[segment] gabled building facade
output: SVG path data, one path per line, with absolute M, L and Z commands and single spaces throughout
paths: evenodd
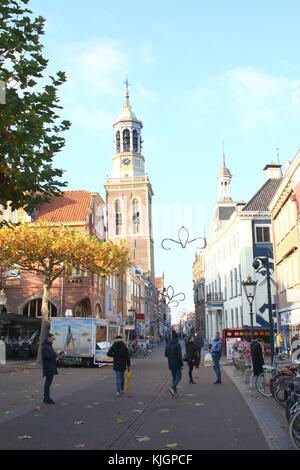
M 286 342 L 286 346 L 290 348 L 291 342 L 291 338 L 297 334 L 300 338 L 300 151 L 299 149 L 294 158 L 291 162 L 287 162 L 285 175 L 272 200 L 270 206 L 272 217 L 272 232 L 274 247 L 276 291 L 278 322 L 284 334 Z
M 269 256 L 272 269 L 273 267 L 271 220 L 269 204 L 281 180 L 281 171 L 278 165 L 267 165 L 265 169 L 267 178 L 265 183 L 247 204 L 231 200 L 231 174 L 225 164 L 225 158 L 223 153 L 222 166 L 218 174 L 219 192 L 219 199 L 215 206 L 215 217 L 212 223 L 206 247 L 196 259 L 194 263 L 194 274 L 201 271 L 201 282 L 205 287 L 205 334 L 207 339 L 211 339 L 218 330 L 221 334 L 224 328 L 233 328 L 250 327 L 249 305 L 242 291 L 242 281 L 246 280 L 249 275 L 259 283 L 253 306 L 254 316 L 254 326 L 268 327 L 267 291 L 265 283 L 266 272 L 261 271 L 256 274 L 252 266 L 253 259 L 257 256 Z M 195 275 L 193 283 L 198 283 Z

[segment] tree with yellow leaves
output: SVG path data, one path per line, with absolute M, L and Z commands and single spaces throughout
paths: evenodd
M 44 279 L 42 306 L 42 321 L 38 361 L 41 356 L 41 345 L 46 337 L 49 325 L 49 318 L 48 305 L 49 291 L 54 281 L 59 277 L 69 278 L 74 268 L 87 272 L 91 272 L 105 277 L 115 274 L 120 268 L 129 266 L 128 252 L 124 244 L 117 245 L 109 240 L 101 242 L 95 237 L 65 226 L 54 227 L 44 223 L 38 224 L 24 224 L 16 226 L 5 226 L 0 229 L 0 266 L 1 270 L 15 267 L 21 270 L 35 272 L 43 275 Z

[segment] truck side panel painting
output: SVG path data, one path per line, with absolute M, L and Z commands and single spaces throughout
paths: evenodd
M 99 320 L 92 318 L 67 318 L 60 317 L 51 319 L 51 323 L 50 332 L 54 335 L 55 339 L 53 346 L 56 352 L 65 351 L 64 362 L 67 363 L 69 358 L 78 358 L 79 362 L 85 358 L 93 359 L 94 364 L 108 363 L 112 363 L 113 359 L 108 357 L 107 353 L 113 341 L 120 332 L 120 325 L 103 319 Z

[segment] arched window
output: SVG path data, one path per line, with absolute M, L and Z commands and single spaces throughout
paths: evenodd
M 23 316 L 26 316 L 34 318 L 37 317 L 41 317 L 42 315 L 41 309 L 42 307 L 42 300 L 41 298 L 37 298 L 32 300 L 26 304 L 26 305 L 23 309 Z M 55 306 L 55 305 L 48 301 L 48 305 L 49 317 L 56 317 L 57 315 L 57 310 Z
M 128 129 L 125 129 L 123 132 L 123 151 L 126 152 L 130 151 L 130 133 Z
M 121 149 L 120 151 L 120 131 L 117 131 L 116 136 L 116 153 L 120 153 Z
M 115 233 L 116 235 L 120 235 L 122 231 L 122 217 L 121 206 L 121 202 L 118 200 L 116 200 L 114 206 L 115 204 Z
M 104 318 L 104 317 L 101 307 L 99 303 L 97 303 L 96 306 L 95 311 L 95 315 L 96 319 L 99 319 Z
M 138 147 L 140 146 L 138 146 L 139 134 L 138 132 L 135 128 L 133 131 L 133 152 L 138 153 L 139 149 Z
M 136 234 L 140 232 L 140 214 L 139 203 L 137 199 L 133 199 L 132 204 L 132 214 L 133 230 L 133 234 Z

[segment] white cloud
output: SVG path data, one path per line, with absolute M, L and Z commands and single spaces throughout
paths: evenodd
M 239 128 L 247 130 L 258 125 L 273 126 L 279 123 L 283 115 L 288 113 L 290 109 L 300 104 L 300 81 L 282 76 L 276 76 L 264 73 L 259 70 L 248 68 L 238 68 L 223 73 L 216 77 L 211 78 L 206 84 L 195 90 L 191 98 L 197 103 L 204 107 L 209 107 L 219 112 L 223 109 L 227 114 L 231 114 L 234 118 Z
M 135 85 L 135 87 L 138 93 L 143 101 L 147 101 L 154 102 L 158 101 L 158 96 L 154 92 L 149 89 L 145 88 L 140 82 L 136 82 Z
M 82 127 L 91 129 L 99 129 L 101 128 L 106 130 L 110 128 L 113 122 L 115 117 L 113 114 L 97 109 L 94 111 L 85 108 L 79 109 L 72 110 L 70 118 L 73 123 L 78 124 Z
M 105 43 L 82 43 L 72 46 L 72 52 L 70 59 L 70 65 L 75 72 L 75 80 L 83 82 L 84 85 L 95 92 L 111 95 L 117 95 L 120 91 L 120 82 L 125 75 L 125 71 L 128 67 L 128 58 L 117 46 Z

